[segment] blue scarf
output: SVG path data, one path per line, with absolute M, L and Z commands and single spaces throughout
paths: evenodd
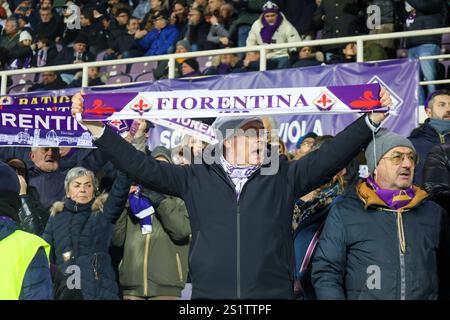
M 450 120 L 434 119 L 430 119 L 429 124 L 440 134 L 446 134 L 450 132 Z
M 283 19 L 283 18 L 279 12 L 277 18 L 277 19 L 274 25 L 269 25 L 263 16 L 261 19 L 261 21 L 263 25 L 263 27 L 260 32 L 261 37 L 264 43 L 271 44 L 273 35 L 281 24 Z
M 142 186 L 139 186 L 137 191 L 129 195 L 129 202 L 132 214 L 138 219 L 141 227 L 142 234 L 147 234 L 152 232 L 152 222 L 151 215 L 154 214 L 155 210 L 149 198 L 145 197 L 141 193 Z

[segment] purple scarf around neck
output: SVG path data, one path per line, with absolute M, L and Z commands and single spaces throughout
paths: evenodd
M 411 202 L 415 196 L 415 192 L 413 186 L 411 186 L 405 190 L 400 190 L 382 189 L 375 181 L 372 176 L 367 178 L 367 182 L 368 186 L 372 188 L 382 201 L 383 200 L 392 210 L 397 210 L 405 206 Z
M 260 32 L 261 37 L 264 43 L 271 44 L 273 35 L 280 25 L 281 25 L 283 18 L 279 12 L 277 18 L 277 19 L 274 25 L 269 25 L 264 17 L 262 17 L 261 22 L 262 20 L 263 27 Z

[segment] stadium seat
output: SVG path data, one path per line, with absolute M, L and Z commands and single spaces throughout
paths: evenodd
M 445 69 L 444 68 L 445 72 L 444 70 L 445 74 L 444 72 L 444 78 L 449 78 L 450 74 L 449 73 L 450 60 L 442 60 L 438 62 L 443 65 Z
M 198 63 L 199 63 L 199 68 L 202 73 L 206 68 L 207 68 L 211 66 L 211 62 L 212 58 L 208 56 L 204 56 L 202 57 L 198 57 L 196 58 Z
M 154 76 L 152 71 L 144 73 L 143 73 L 136 76 L 135 78 L 135 82 L 144 81 L 154 81 Z
M 22 84 L 33 83 L 35 80 L 36 75 L 34 72 L 33 74 L 29 74 L 13 75 L 11 77 L 13 84 L 14 85 Z
M 450 53 L 450 34 L 443 34 L 441 40 L 441 49 L 442 53 Z
M 153 69 L 157 67 L 157 62 L 145 62 L 141 63 L 135 63 L 131 65 L 130 73 L 133 78 L 135 78 L 141 74 L 142 74 L 153 71 Z
M 24 93 L 28 92 L 28 90 L 32 85 L 31 83 L 27 83 L 25 84 L 20 84 L 14 85 L 9 88 L 7 92 L 10 93 Z
M 125 74 L 121 74 L 119 75 L 115 75 L 108 78 L 107 83 L 108 84 L 116 84 L 127 83 L 131 83 L 132 81 L 132 79 L 130 75 Z
M 99 52 L 96 57 L 96 61 L 103 61 L 103 59 L 106 54 L 106 50 L 102 50 L 104 51 Z
M 408 50 L 406 49 L 397 49 L 397 58 L 407 58 L 408 56 Z
M 118 64 L 120 65 L 116 65 L 106 66 L 105 71 L 110 77 L 125 74 L 126 72 L 126 67 L 128 67 L 124 64 Z

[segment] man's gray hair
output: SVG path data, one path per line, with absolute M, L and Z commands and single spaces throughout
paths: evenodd
M 17 19 L 14 17 L 10 17 L 8 18 L 7 18 L 6 22 L 10 21 L 10 22 L 14 23 L 16 31 L 17 29 L 18 31 L 20 26 L 19 25 L 18 19 Z
M 87 176 L 91 177 L 92 182 L 94 187 L 94 190 L 97 191 L 98 189 L 98 182 L 93 172 L 83 167 L 76 167 L 71 169 L 70 169 L 66 175 L 64 183 L 64 187 L 66 192 L 68 192 L 70 183 L 74 181 L 76 179 L 80 177 Z

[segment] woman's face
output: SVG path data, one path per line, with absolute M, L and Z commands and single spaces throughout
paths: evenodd
M 94 197 L 94 184 L 92 180 L 91 176 L 80 176 L 72 181 L 69 185 L 69 189 L 66 195 L 69 198 L 73 201 L 79 204 L 86 204 L 90 202 Z

